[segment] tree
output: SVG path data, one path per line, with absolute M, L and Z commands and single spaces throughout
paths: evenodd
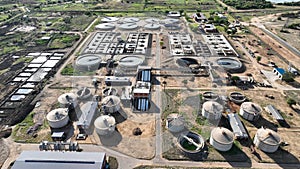
M 163 41 L 160 41 L 160 45 L 161 47 L 165 44 L 164 43 Z
M 287 99 L 287 103 L 290 107 L 291 106 L 296 104 L 296 101 L 294 99 L 290 98 Z
M 257 62 L 260 62 L 262 58 L 261 56 L 257 56 L 256 58 Z
M 285 72 L 282 76 L 282 80 L 286 82 L 294 82 L 294 74 L 290 72 Z

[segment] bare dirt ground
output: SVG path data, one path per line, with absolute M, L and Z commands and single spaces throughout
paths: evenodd
M 116 131 L 109 136 L 100 136 L 95 133 L 93 135 L 97 144 L 103 145 L 115 150 L 136 158 L 143 159 L 150 159 L 154 157 L 155 153 L 155 123 L 154 114 L 140 113 L 135 113 L 128 111 L 130 110 L 125 110 L 127 118 L 126 120 L 121 122 L 116 125 Z M 133 135 L 133 130 L 136 128 L 141 128 L 142 134 L 137 136 Z
M 283 28 L 285 24 L 289 25 L 293 23 L 299 23 L 300 19 L 298 18 L 291 18 L 287 19 L 286 17 L 281 17 L 281 20 L 278 20 L 278 17 L 282 14 L 280 13 L 278 14 L 274 14 L 256 18 L 254 18 L 251 20 L 255 22 L 258 18 L 259 19 L 261 23 L 262 21 L 266 27 L 275 34 L 276 34 L 280 37 L 285 40 L 290 44 L 299 50 L 300 50 L 300 45 L 299 47 L 300 40 L 299 35 L 300 31 L 298 30 L 291 29 L 287 28 Z M 283 29 L 289 32 L 290 33 L 279 32 Z M 297 37 L 299 38 L 294 38 Z
M 295 129 L 294 131 L 289 129 L 288 130 L 284 129 L 280 129 L 276 132 L 280 135 L 281 141 L 282 142 L 286 142 L 290 145 L 286 146 L 280 146 L 278 150 L 274 153 L 266 153 L 257 148 L 255 148 L 258 155 L 251 154 L 250 149 L 244 149 L 245 152 L 253 159 L 258 162 L 277 163 L 298 163 L 299 165 L 300 153 L 300 143 L 296 141 L 299 136 L 300 136 L 299 129 Z M 253 138 L 257 130 L 253 128 L 248 128 L 249 133 L 251 137 L 252 138 Z
M 0 158 L 0 168 L 1 168 L 3 164 L 8 157 L 10 153 L 9 147 L 8 146 L 3 139 L 0 139 L 0 153 L 1 151 Z
M 300 66 L 299 57 L 293 53 L 288 50 L 288 49 L 283 46 L 278 42 L 271 37 L 265 34 L 261 29 L 254 27 L 250 26 L 252 27 L 249 27 L 252 32 L 257 36 L 264 42 L 268 45 L 275 51 L 287 60 L 294 64 L 294 67 L 295 65 L 298 69 Z M 254 18 L 253 20 L 252 18 L 252 22 L 257 22 L 258 18 Z M 295 35 L 294 38 L 298 36 L 296 35 Z M 298 44 L 295 46 L 299 46 Z
M 248 90 L 244 91 L 240 91 L 244 94 L 252 101 L 259 104 L 262 108 L 270 104 L 274 105 L 281 113 L 282 115 L 286 120 L 288 124 L 292 127 L 299 127 L 300 125 L 300 115 L 291 108 L 290 107 L 286 102 L 287 97 L 286 99 L 282 93 L 274 91 L 266 90 Z M 263 111 L 262 114 L 265 119 L 275 124 L 279 123 L 270 115 L 265 111 Z M 267 95 L 271 96 L 270 95 L 274 96 L 275 99 L 270 99 L 264 96 Z

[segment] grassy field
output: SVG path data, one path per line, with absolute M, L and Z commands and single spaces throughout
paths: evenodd
M 43 123 L 41 127 L 36 131 L 37 135 L 31 134 L 27 134 L 27 130 L 31 127 L 35 126 L 34 125 L 33 119 L 35 114 L 34 112 L 31 112 L 26 118 L 13 129 L 12 137 L 15 141 L 31 143 L 38 143 L 42 141 L 43 140 L 51 140 L 51 135 L 50 130 L 46 132 L 40 132 L 40 131 L 45 129 L 49 129 L 49 125 L 45 120 Z
M 69 34 L 56 34 L 58 35 L 54 36 L 52 41 L 49 46 L 49 48 L 56 49 L 62 49 L 73 46 L 74 43 L 80 38 L 79 35 Z

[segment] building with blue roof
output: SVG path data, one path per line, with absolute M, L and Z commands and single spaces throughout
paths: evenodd
M 285 72 L 286 71 L 282 68 L 275 68 L 274 67 L 273 72 L 279 79 L 282 79 L 283 75 Z

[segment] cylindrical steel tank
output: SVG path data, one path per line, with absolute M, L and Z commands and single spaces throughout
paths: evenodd
M 260 116 L 262 109 L 258 104 L 251 102 L 246 102 L 242 103 L 240 107 L 240 111 L 239 114 L 245 119 L 250 120 L 248 121 L 253 121 L 257 120 Z
M 77 95 L 73 93 L 66 93 L 64 94 L 63 94 L 58 97 L 58 101 L 60 105 L 60 107 L 64 108 L 68 108 L 70 104 L 73 104 L 74 107 L 78 106 L 77 105 Z
M 61 128 L 67 125 L 69 121 L 68 110 L 67 108 L 57 108 L 59 109 L 55 109 L 49 112 L 46 117 L 48 121 L 50 126 L 53 128 Z
M 102 104 L 102 108 L 103 108 L 105 112 L 112 113 L 119 111 L 120 107 L 120 98 L 116 96 L 112 95 L 108 96 L 104 98 L 103 97 Z
M 95 121 L 94 124 L 96 132 L 100 135 L 108 135 L 115 131 L 115 123 L 116 125 L 115 119 L 114 117 L 107 115 L 101 115 L 103 116 L 99 116 Z
M 259 129 L 258 129 L 254 138 L 254 143 L 256 146 L 257 147 L 263 151 L 268 153 L 272 153 L 276 151 L 278 149 L 280 142 L 280 136 L 274 131 L 270 129 L 261 128 Z
M 234 134 L 229 130 L 223 127 L 216 127 L 218 128 L 214 128 L 211 132 L 210 140 L 210 144 L 216 149 L 220 151 L 226 151 L 230 150 L 233 144 L 234 138 Z
M 222 105 L 220 103 L 213 101 L 208 101 L 204 103 L 202 107 L 202 116 L 206 117 L 209 120 L 219 120 L 221 117 L 222 113 L 224 109 Z
M 184 130 L 185 126 L 185 124 L 183 116 L 175 113 L 172 113 L 167 116 L 166 124 L 166 128 L 171 132 L 172 132 L 176 133 L 181 131 Z

